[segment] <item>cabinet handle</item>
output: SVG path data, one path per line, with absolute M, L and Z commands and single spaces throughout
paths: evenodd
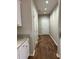
M 27 48 L 27 45 L 26 46 Z
M 24 44 L 23 47 L 25 46 Z
M 27 47 L 27 45 L 23 45 L 23 47 Z

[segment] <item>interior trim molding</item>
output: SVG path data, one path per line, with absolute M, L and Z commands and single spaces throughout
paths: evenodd
M 35 51 L 34 49 L 33 53 L 30 54 L 30 56 L 34 56 L 35 55 Z
M 56 45 L 57 47 L 58 45 L 56 41 L 55 41 L 51 34 L 48 35 L 52 38 L 52 39 Z
M 29 56 L 34 56 L 35 55 L 35 51 L 36 50 L 34 49 L 32 54 Z M 35 47 L 36 48 L 36 47 L 38 43 L 38 41 L 36 41 L 35 44 L 36 44 Z
M 33 56 L 35 55 L 35 50 L 34 49 L 32 57 Z
M 60 57 L 60 56 L 57 52 L 56 55 L 59 59 Z
M 50 33 L 49 35 L 52 39 L 58 48 L 58 45 Z M 60 57 L 60 56 L 57 52 L 56 55 L 59 59 Z

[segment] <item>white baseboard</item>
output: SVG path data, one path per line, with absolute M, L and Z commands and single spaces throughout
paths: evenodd
M 58 45 L 52 36 L 49 34 L 49 36 L 53 39 L 54 43 L 58 46 Z
M 35 54 L 35 48 L 33 52 L 30 56 L 34 56 Z M 38 41 L 36 41 L 35 43 L 37 46 L 38 42 Z
M 35 54 L 35 49 L 33 52 L 33 57 Z
M 60 56 L 57 52 L 56 55 L 59 59 L 60 57 Z
M 50 36 L 53 40 L 56 45 L 57 47 L 58 45 L 52 36 L 49 34 Z M 60 56 L 57 52 L 56 55 L 59 59 L 60 57 Z
M 30 54 L 30 56 L 34 56 L 35 55 L 35 51 L 34 49 L 33 53 Z

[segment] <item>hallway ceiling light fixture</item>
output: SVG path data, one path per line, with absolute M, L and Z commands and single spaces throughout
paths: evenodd
M 46 0 L 45 3 L 48 4 L 48 0 Z
M 44 8 L 45 12 L 47 9 L 48 8 Z

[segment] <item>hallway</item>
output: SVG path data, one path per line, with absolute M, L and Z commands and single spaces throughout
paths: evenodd
M 29 59 L 58 59 L 56 55 L 57 51 L 57 47 L 53 41 L 50 37 L 49 35 L 40 35 L 39 37 L 38 44 L 37 44 L 35 53 L 34 57 L 29 57 Z
M 17 47 L 18 45 L 17 50 L 17 56 L 18 58 L 16 59 L 58 59 L 58 56 L 60 59 L 60 43 L 59 34 L 61 33 L 60 26 L 60 15 L 59 17 L 60 13 L 59 14 L 60 10 L 60 8 L 59 10 L 60 5 L 58 0 L 18 0 L 18 17 L 17 21 L 18 19 L 17 28 L 17 37 L 18 35 L 17 40 L 18 38 L 17 43 L 18 41 Z

